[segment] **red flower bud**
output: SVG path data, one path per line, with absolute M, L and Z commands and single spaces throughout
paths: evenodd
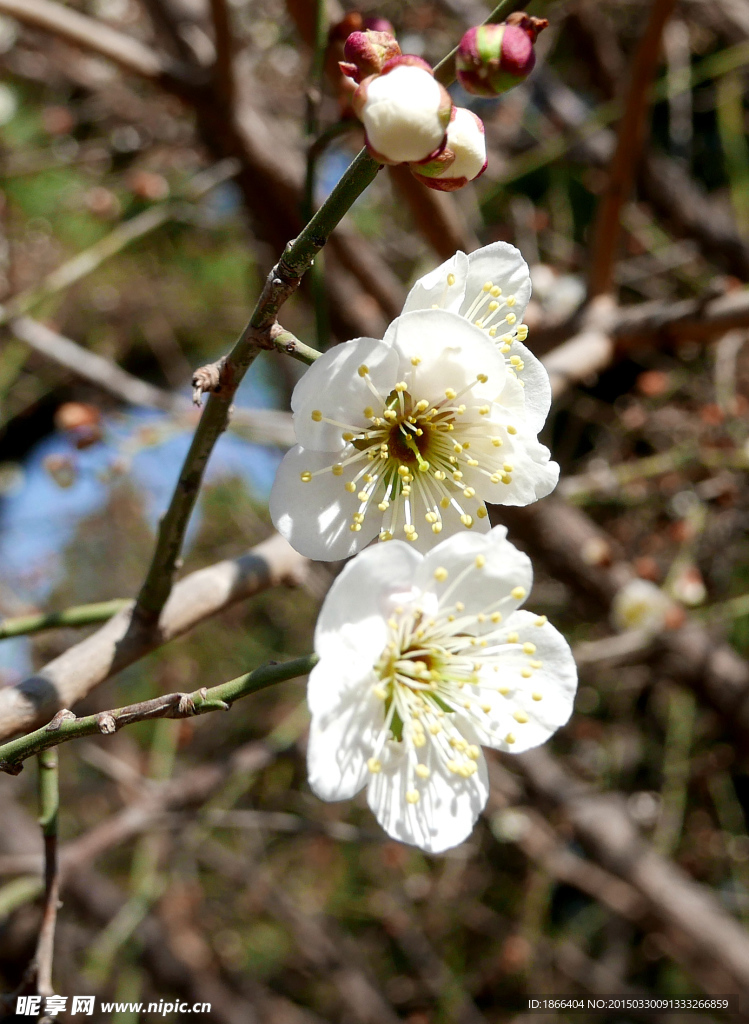
M 394 37 L 388 32 L 368 30 L 351 32 L 344 45 L 344 61 L 339 64 L 342 72 L 359 84 L 364 78 L 381 73 L 386 63 L 391 59 L 401 54 L 400 48 Z
M 521 11 L 509 16 L 506 23 L 495 25 L 484 25 L 469 29 L 464 35 L 459 45 L 456 57 L 456 71 L 459 82 L 469 93 L 482 96 L 494 96 L 511 88 L 525 80 L 535 65 L 535 54 L 533 46 L 539 32 L 549 24 L 545 19 L 531 17 Z

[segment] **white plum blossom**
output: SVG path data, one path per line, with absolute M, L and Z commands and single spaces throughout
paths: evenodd
M 349 799 L 366 785 L 369 805 L 387 834 L 435 854 L 460 843 L 468 836 L 488 797 L 487 769 L 481 745 L 516 754 L 545 742 L 571 715 L 576 687 L 576 669 L 568 643 L 545 618 L 519 608 L 533 583 L 530 560 L 507 540 L 504 527 L 496 527 L 487 535 L 461 534 L 443 541 L 424 556 L 402 541 L 368 549 L 346 566 L 327 595 L 316 626 L 315 647 L 320 659 L 309 678 L 308 703 L 312 715 L 308 748 L 309 783 L 315 793 L 324 800 Z
M 498 242 L 471 257 L 461 253 L 415 285 L 407 300 L 405 313 L 391 324 L 383 340 L 360 338 L 329 350 L 312 365 L 296 387 L 292 399 L 297 446 L 288 453 L 278 471 L 270 499 L 270 513 L 279 532 L 300 552 L 316 559 L 337 560 L 354 554 L 378 536 L 380 540 L 405 539 L 424 551 L 450 534 L 468 529 L 484 533 L 490 528 L 484 502 L 524 506 L 548 494 L 556 485 L 559 469 L 536 437 L 551 404 L 547 372 L 518 339 L 513 310 L 523 311 L 531 293 L 527 269 L 516 249 Z M 507 334 L 492 334 L 494 324 Z
M 382 73 L 366 78 L 359 86 L 352 100 L 355 112 L 364 125 L 367 145 L 374 158 L 389 164 L 424 160 L 434 155 L 443 148 L 453 103 L 443 86 L 436 81 L 428 64 L 417 57 L 403 56 L 388 61 Z
M 675 607 L 673 602 L 664 591 L 653 582 L 639 578 L 632 578 L 617 591 L 612 603 L 611 616 L 614 627 L 620 631 L 639 630 L 649 635 L 656 635 L 665 629 L 670 615 Z

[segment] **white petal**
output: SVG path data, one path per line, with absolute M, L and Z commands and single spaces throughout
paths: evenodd
M 415 575 L 414 582 L 419 589 L 434 591 L 440 598 L 447 593 L 449 603 L 463 602 L 467 615 L 475 615 L 491 606 L 493 610 L 499 610 L 506 617 L 519 607 L 532 587 L 533 573 L 530 559 L 506 539 L 506 527 L 496 526 L 486 535 L 476 535 L 466 531 L 447 540 L 431 550 L 424 558 Z M 447 579 L 438 583 L 434 575 L 437 568 L 447 570 Z M 515 598 L 511 591 L 522 587 L 523 595 Z M 480 556 L 485 561 L 482 568 L 476 568 L 476 559 Z M 455 586 L 455 581 L 464 573 L 464 579 Z
M 429 309 L 437 307 L 458 313 L 463 300 L 468 271 L 468 256 L 461 251 L 457 253 L 434 270 L 418 279 L 410 291 L 404 304 L 403 313 L 412 311 Z M 454 278 L 453 285 L 447 280 L 451 274 Z
M 367 760 L 383 721 L 382 702 L 372 695 L 370 684 L 346 688 L 326 711 L 313 713 L 309 736 L 307 754 L 309 783 L 316 795 L 325 800 L 340 800 L 350 798 L 364 786 L 367 776 Z M 319 690 L 327 684 L 334 688 L 337 681 L 328 674 L 328 667 L 321 661 L 310 676 L 310 691 L 313 685 Z M 314 705 L 314 697 L 309 695 L 310 704 Z
M 490 503 L 517 506 L 527 505 L 549 494 L 556 486 L 559 476 L 559 465 L 550 460 L 550 451 L 544 446 L 517 421 L 516 434 L 509 434 L 503 423 L 497 422 L 498 406 L 492 411 L 492 420 L 487 423 L 487 432 L 504 440 L 499 449 L 493 447 L 490 441 L 472 441 L 472 447 L 474 455 L 484 467 L 496 466 L 496 473 L 504 466 L 511 466 L 509 483 L 492 483 L 490 478 L 470 467 L 464 469 L 464 482 L 475 489 L 482 499 Z
M 417 846 L 429 853 L 435 854 L 458 845 L 468 837 L 488 797 L 488 781 L 486 765 L 482 755 L 477 763 L 477 773 L 466 779 L 448 772 L 435 754 L 432 744 L 428 743 L 419 753 L 431 773 L 426 782 L 409 776 L 407 756 L 403 751 L 396 751 L 383 765 L 383 770 L 371 777 L 368 789 L 368 803 L 383 829 L 394 839 Z M 413 788 L 420 793 L 420 799 L 416 804 L 406 801 L 406 792 Z
M 321 451 L 334 451 L 343 446 L 343 428 L 312 420 L 312 412 L 317 410 L 328 418 L 357 427 L 366 427 L 370 425 L 363 410 L 369 406 L 376 407 L 377 401 L 365 380 L 357 371 L 362 364 L 369 368 L 369 378 L 383 398 L 388 395 L 397 380 L 397 358 L 390 347 L 381 340 L 360 338 L 334 347 L 318 358 L 308 369 L 295 387 L 291 402 L 297 441 L 306 448 Z
M 496 242 L 479 249 L 469 255 L 469 266 L 464 299 L 460 312 L 464 316 L 481 291 L 485 283 L 490 281 L 502 288 L 502 295 L 505 299 L 512 294 L 516 301 L 512 311 L 521 321 L 531 295 L 531 282 L 528 267 L 517 248 L 505 242 Z
M 420 310 L 403 314 L 391 324 L 385 336 L 385 341 L 393 346 L 400 359 L 400 373 L 409 385 L 409 391 L 416 401 L 426 397 L 430 402 L 444 399 L 446 388 L 452 388 L 457 392 L 470 383 L 474 385 L 464 402 L 493 401 L 503 390 L 506 373 L 505 361 L 491 339 L 460 316 L 443 310 Z M 476 383 L 479 373 L 487 376 L 486 383 Z M 420 361 L 415 367 L 411 361 L 415 359 Z
M 468 109 L 456 107 L 453 112 L 453 117 L 447 129 L 447 146 L 454 154 L 455 158 L 452 164 L 435 177 L 455 179 L 464 178 L 470 181 L 475 179 L 486 165 L 486 143 L 483 124 L 478 116 Z
M 360 503 L 356 493 L 351 494 L 344 489 L 344 477 L 334 477 L 330 472 L 315 476 L 307 483 L 302 482 L 300 473 L 329 467 L 337 461 L 338 453 L 313 451 L 297 446 L 287 453 L 278 469 L 269 500 L 270 515 L 277 530 L 297 551 L 308 557 L 321 560 L 339 560 L 349 557 L 365 546 L 379 533 L 382 515 L 375 510 L 366 517 L 360 532 L 351 531 L 352 516 L 358 511 Z
M 554 732 L 568 721 L 572 712 L 577 685 L 577 671 L 570 647 L 564 637 L 549 623 L 535 625 L 542 620 L 530 612 L 521 609 L 505 620 L 505 634 L 516 633 L 519 641 L 499 654 L 499 670 L 485 669 L 481 677 L 480 697 L 491 709 L 479 727 L 474 723 L 475 734 L 481 744 L 518 754 L 547 741 Z M 526 715 L 528 722 L 519 722 L 512 716 L 516 711 Z M 536 650 L 528 654 L 522 649 L 525 643 L 531 643 Z M 498 687 L 509 688 L 506 696 L 496 692 Z M 532 673 L 528 679 L 522 675 L 523 669 Z M 507 742 L 508 735 L 514 738 L 514 742 Z M 541 668 L 533 667 L 540 662 Z
M 386 620 L 392 612 L 392 596 L 411 589 L 414 575 L 422 561 L 421 556 L 404 542 L 396 540 L 367 549 L 346 565 L 331 587 L 325 599 L 317 621 L 315 633 L 315 650 L 322 655 L 329 643 L 340 635 L 340 630 L 362 625 L 357 645 L 370 659 L 370 665 L 379 657 L 385 644 Z M 353 637 L 353 633 L 347 633 L 347 638 Z
M 525 386 L 521 388 L 523 392 L 523 414 L 526 425 L 534 432 L 539 433 L 546 421 L 551 404 L 551 388 L 548 373 L 543 365 L 531 351 L 519 341 L 513 340 L 508 356 L 519 356 L 524 364 L 523 369 L 518 372 L 518 376 Z M 507 404 L 504 393 L 498 400 L 500 404 Z M 508 383 L 514 379 L 508 374 Z

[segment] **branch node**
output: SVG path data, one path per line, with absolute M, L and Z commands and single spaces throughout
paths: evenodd
M 228 357 L 224 356 L 215 362 L 206 365 L 196 370 L 192 377 L 193 395 L 193 403 L 197 406 L 201 406 L 202 395 L 207 392 L 217 393 L 221 391 L 223 382 L 221 378 Z
M 112 714 L 105 712 L 101 712 L 97 717 L 97 724 L 99 729 L 102 734 L 107 735 L 114 733 L 116 730 L 116 720 Z
M 73 712 L 67 709 L 63 708 L 55 714 L 53 718 L 46 727 L 46 731 L 50 732 L 54 732 L 58 731 L 62 723 L 69 720 L 75 720 L 76 716 Z
M 14 762 L 0 761 L 0 772 L 13 776 L 19 775 L 23 769 L 23 763 L 19 762 Z
M 196 710 L 194 702 L 191 695 L 185 693 L 180 694 L 179 701 L 175 710 L 173 717 L 189 717 L 196 714 Z

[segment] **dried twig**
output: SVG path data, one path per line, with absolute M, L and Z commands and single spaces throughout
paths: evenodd
M 608 184 L 598 209 L 592 254 L 589 294 L 595 296 L 609 292 L 612 284 L 615 255 L 619 236 L 619 220 L 621 208 L 631 190 L 645 138 L 647 116 L 649 109 L 648 94 L 656 73 L 663 29 L 675 5 L 675 0 L 653 0 L 647 26 L 638 46 L 631 67 L 629 87 L 624 113 L 619 128 L 616 151 L 610 168 Z

